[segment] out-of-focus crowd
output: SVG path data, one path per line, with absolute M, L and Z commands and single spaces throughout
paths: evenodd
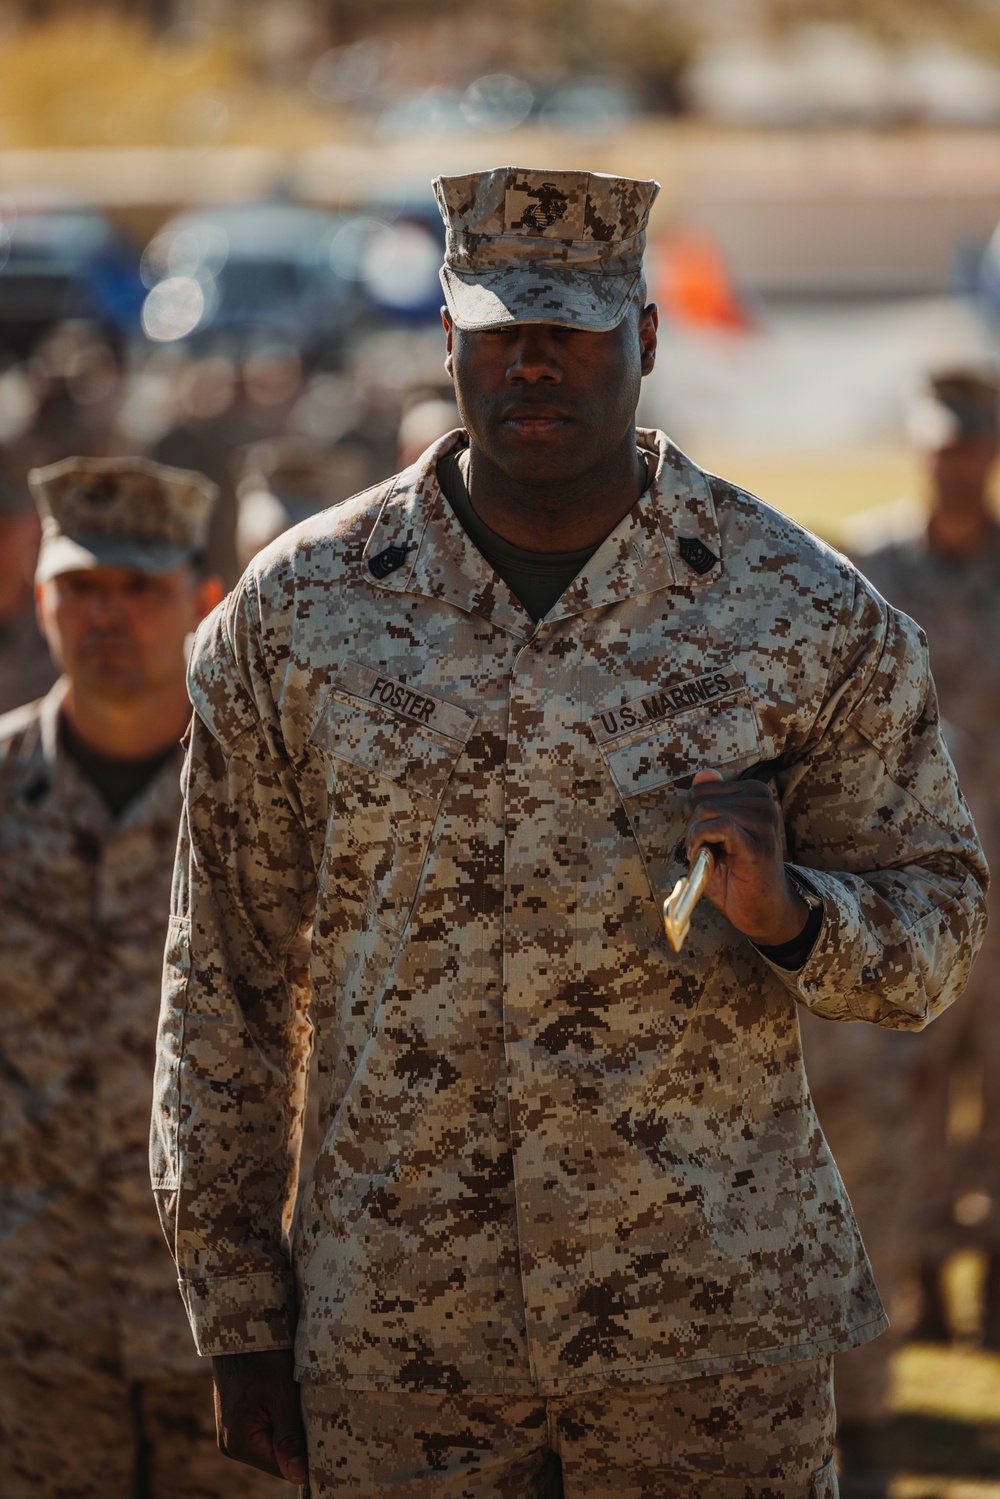
M 230 586 L 251 556 L 285 527 L 388 476 L 459 420 L 438 335 L 424 331 L 386 330 L 359 339 L 336 370 L 307 368 L 299 352 L 289 344 L 264 343 L 235 355 L 214 351 L 193 357 L 176 347 L 158 348 L 131 366 L 85 323 L 54 326 L 26 361 L 9 364 L 0 374 L 0 476 L 4 535 L 3 589 L 23 595 L 36 524 L 27 486 L 28 471 L 69 456 L 143 456 L 208 475 L 221 491 L 210 526 L 206 562 Z M 0 596 L 0 629 L 9 630 L 20 610 L 6 594 Z M 26 699 L 0 687 L 0 708 Z M 0 648 L 6 670 L 10 653 L 5 639 Z M 19 571 L 14 565 L 14 548 L 25 559 Z
M 196 355 L 170 346 L 129 363 L 86 324 L 56 325 L 25 360 L 0 372 L 0 714 L 0 1017 L 0 1187 L 0 1446 L 12 1452 L 12 1496 L 57 1494 L 56 1470 L 97 1475 L 72 1493 L 269 1494 L 272 1480 L 228 1467 L 214 1454 L 210 1397 L 193 1353 L 146 1187 L 145 1134 L 160 948 L 179 805 L 177 740 L 185 716 L 183 636 L 259 549 L 293 524 L 397 472 L 459 422 L 438 332 L 388 328 L 355 340 L 337 368 L 309 369 L 295 348 L 275 342 Z M 837 1360 L 843 1494 L 858 1496 L 887 1492 L 877 1447 L 889 1358 L 904 1333 L 944 1341 L 954 1334 L 942 1271 L 956 1250 L 976 1250 L 983 1271 L 980 1342 L 1000 1351 L 1000 1105 L 995 936 L 980 957 L 967 1000 L 921 1037 L 803 1018 L 806 1061 L 821 1120 L 846 1181 L 897 1332 Z M 914 440 L 924 456 L 929 504 L 891 513 L 892 534 L 859 536 L 860 563 L 884 594 L 926 626 L 949 744 L 989 855 L 1000 848 L 1000 781 L 995 772 L 1000 706 L 1000 532 L 988 493 L 1000 443 L 997 384 L 977 371 L 951 371 L 932 382 L 915 417 Z M 60 506 L 82 506 L 75 520 L 86 550 L 89 523 L 105 500 L 119 506 L 112 528 L 155 549 L 180 534 L 188 550 L 168 568 L 95 541 L 86 582 L 50 548 L 66 540 Z M 26 1402 L 51 1407 L 64 1438 L 39 1456 L 24 1444 Z M 72 1183 L 52 1150 L 61 1137 L 94 1140 Z M 61 680 L 36 621 L 35 579 L 41 528 L 37 500 L 47 528 L 40 600 L 47 635 L 64 671 Z M 178 586 L 171 603 L 133 586 L 147 565 Z M 125 1454 L 118 1488 L 106 1484 L 108 1450 Z M 160 529 L 146 527 L 145 494 L 163 504 Z M 126 1265 L 111 1250 L 131 1237 L 139 1247 Z M 158 1306 L 163 1326 L 130 1345 Z M 117 1096 L 129 1067 L 131 1109 Z M 73 491 L 71 457 L 84 478 Z M 197 521 L 185 495 L 198 492 Z

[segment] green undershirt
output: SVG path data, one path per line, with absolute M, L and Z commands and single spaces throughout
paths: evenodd
M 119 816 L 128 804 L 141 794 L 166 762 L 175 752 L 176 746 L 172 744 L 154 755 L 140 759 L 123 759 L 106 756 L 92 749 L 81 741 L 64 718 L 59 719 L 59 738 L 61 747 L 98 792 L 105 804 L 114 816 Z
M 438 478 L 445 496 L 470 539 L 496 573 L 503 579 L 534 621 L 546 615 L 597 550 L 601 542 L 583 549 L 561 552 L 544 552 L 527 550 L 506 540 L 484 523 L 473 508 L 468 485 L 470 450 L 465 448 L 446 454 L 438 463 Z M 655 456 L 638 450 L 649 468 L 651 460 L 655 472 Z

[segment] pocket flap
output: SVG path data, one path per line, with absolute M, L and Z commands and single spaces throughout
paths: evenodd
M 598 745 L 618 790 L 626 798 L 686 779 L 702 768 L 718 769 L 731 775 L 753 766 L 764 758 L 762 734 L 755 710 L 748 700 L 726 702 L 712 709 L 664 719 L 652 735 L 646 730 Z
M 403 785 L 410 791 L 439 800 L 477 720 L 475 713 L 349 660 L 337 675 L 325 707 L 310 736 L 310 742 L 324 752 Z

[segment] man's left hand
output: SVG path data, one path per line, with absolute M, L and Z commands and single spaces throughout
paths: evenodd
M 741 932 L 761 946 L 778 946 L 799 936 L 809 915 L 807 906 L 787 878 L 783 858 L 781 812 L 767 783 L 752 780 L 724 781 L 716 770 L 701 770 L 695 775 L 687 801 L 689 820 L 685 843 L 688 857 L 692 861 L 701 845 L 710 846 L 718 861 L 705 890 L 706 898 Z
M 299 1486 L 307 1482 L 307 1442 L 301 1415 L 299 1386 L 294 1379 L 294 1355 L 290 1348 L 213 1356 L 218 1447 L 226 1456 Z

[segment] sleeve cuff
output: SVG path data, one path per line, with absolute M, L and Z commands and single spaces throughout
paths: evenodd
M 295 1286 L 291 1274 L 261 1274 L 180 1281 L 180 1288 L 198 1352 L 204 1356 L 288 1348 L 294 1345 L 296 1318 Z
M 811 951 L 801 969 L 789 969 L 760 954 L 782 985 L 810 1010 L 829 1019 L 883 1021 L 885 956 L 881 942 L 863 910 L 863 898 L 868 888 L 859 876 L 834 873 L 790 865 L 791 872 L 823 901 L 822 920 Z M 913 1015 L 913 1028 L 920 1028 L 926 1019 L 926 1003 L 921 989 L 916 985 L 909 1006 L 901 993 L 894 994 L 895 1027 L 906 1028 L 903 1017 L 908 1009 Z
M 806 921 L 800 933 L 789 941 L 778 945 L 766 945 L 753 943 L 757 951 L 776 967 L 789 971 L 796 971 L 802 968 L 808 960 L 820 931 L 823 921 L 824 910 L 822 901 L 817 899 L 815 903 L 808 906 Z

